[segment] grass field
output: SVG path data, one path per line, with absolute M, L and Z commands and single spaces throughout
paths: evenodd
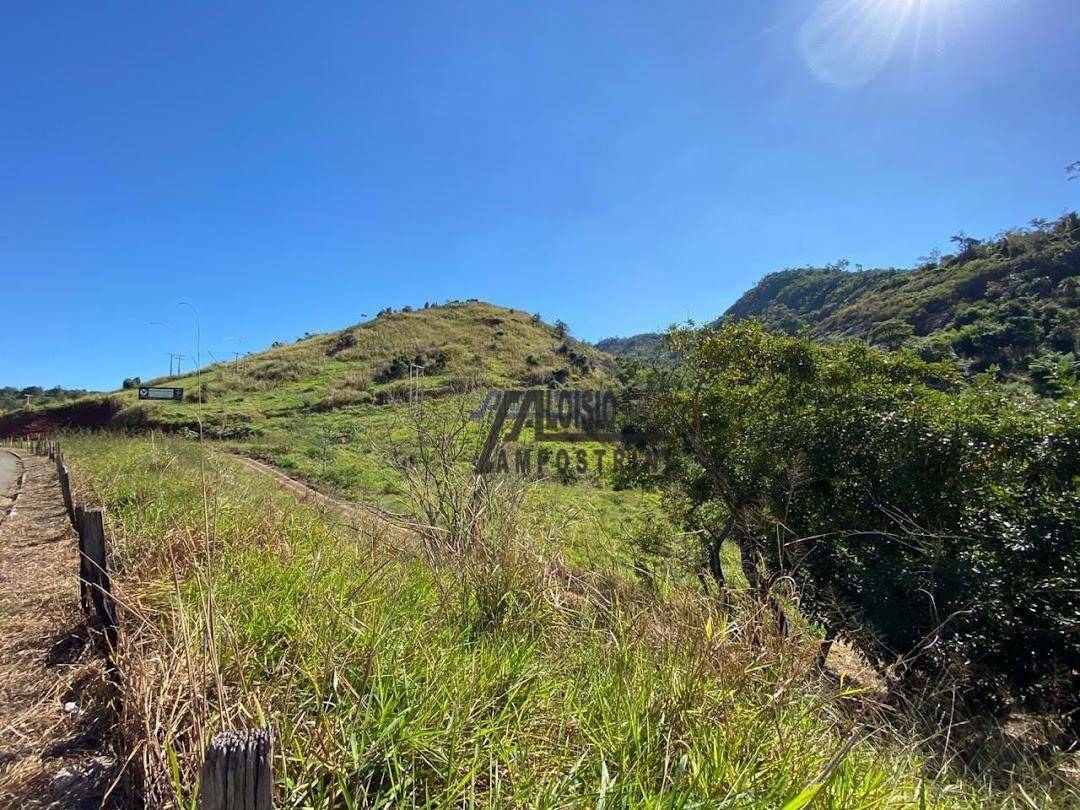
M 202 742 L 218 728 L 273 723 L 277 733 L 276 788 L 280 807 L 763 807 L 928 807 L 1046 806 L 1067 800 L 1028 771 L 993 789 L 938 764 L 894 725 L 888 731 L 863 696 L 814 672 L 815 640 L 778 637 L 750 604 L 721 605 L 675 583 L 660 591 L 637 585 L 634 578 L 606 575 L 619 567 L 609 556 L 562 558 L 556 547 L 567 498 L 532 490 L 552 514 L 538 524 L 534 509 L 506 513 L 497 535 L 453 555 L 426 555 L 407 534 L 372 520 L 350 526 L 238 466 L 210 445 L 177 438 L 73 434 L 63 439 L 83 500 L 105 504 L 124 619 L 124 731 L 136 750 L 150 804 L 188 806 Z M 565 541 L 569 548 L 590 544 L 580 524 Z M 610 493 L 593 494 L 602 513 Z

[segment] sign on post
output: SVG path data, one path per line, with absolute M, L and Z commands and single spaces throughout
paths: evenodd
M 138 398 L 141 400 L 170 400 L 179 401 L 183 399 L 183 395 L 184 389 L 180 387 L 140 387 L 138 391 Z

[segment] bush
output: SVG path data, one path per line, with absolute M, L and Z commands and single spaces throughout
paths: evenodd
M 335 356 L 358 345 L 358 340 L 354 331 L 347 330 L 340 333 L 327 351 L 328 356 Z
M 444 370 L 450 357 L 450 353 L 445 348 L 413 355 L 403 354 L 396 355 L 375 374 L 374 381 L 379 384 L 383 384 L 408 377 L 411 366 L 419 366 L 425 375 L 438 374 Z
M 1040 709 L 1069 710 L 1080 692 L 1080 639 L 1074 634 L 1075 594 L 1080 578 L 1080 418 L 1076 404 L 1015 397 L 987 382 L 967 387 L 945 366 L 926 363 L 909 354 L 888 355 L 858 343 L 823 348 L 798 339 L 769 335 L 753 324 L 740 324 L 701 332 L 675 332 L 672 340 L 687 360 L 680 370 L 653 373 L 654 396 L 643 418 L 652 430 L 668 432 L 669 471 L 684 492 L 687 507 L 678 515 L 685 526 L 710 538 L 714 554 L 726 539 L 738 544 L 748 580 L 763 590 L 782 573 L 796 576 L 806 608 L 834 631 L 844 631 L 882 666 L 910 656 L 910 671 L 927 676 L 956 673 L 983 707 L 999 708 L 1018 702 Z

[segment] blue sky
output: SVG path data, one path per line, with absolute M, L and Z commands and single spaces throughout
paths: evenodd
M 651 330 L 676 320 L 714 318 L 762 275 L 775 269 L 847 259 L 868 266 L 907 266 L 960 230 L 979 237 L 1080 207 L 1080 182 L 1067 182 L 1063 167 L 1080 156 L 1080 8 L 1074 0 L 783 0 L 775 2 L 502 2 L 484 3 L 5 3 L 0 18 L 0 304 L 3 312 L 0 384 L 116 388 L 124 376 L 164 374 L 169 350 L 194 354 L 196 309 L 204 347 L 218 357 L 352 324 L 382 308 L 472 296 L 562 319 L 584 340 Z

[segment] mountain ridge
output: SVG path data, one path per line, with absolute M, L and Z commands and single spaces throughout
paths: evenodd
M 1052 222 L 1037 220 L 1028 228 L 1011 230 L 982 241 L 961 234 L 953 237 L 956 253 L 931 257 L 913 269 L 850 270 L 845 262 L 822 268 L 794 268 L 767 274 L 712 323 L 756 318 L 769 330 L 826 341 L 856 336 L 885 349 L 910 348 L 928 359 L 955 361 L 967 371 L 980 372 L 996 367 L 1005 378 L 1039 381 L 1054 374 L 1075 374 L 1080 340 L 1080 216 L 1071 212 Z M 599 341 L 596 346 L 617 356 L 641 360 L 658 351 L 663 333 L 647 333 Z

